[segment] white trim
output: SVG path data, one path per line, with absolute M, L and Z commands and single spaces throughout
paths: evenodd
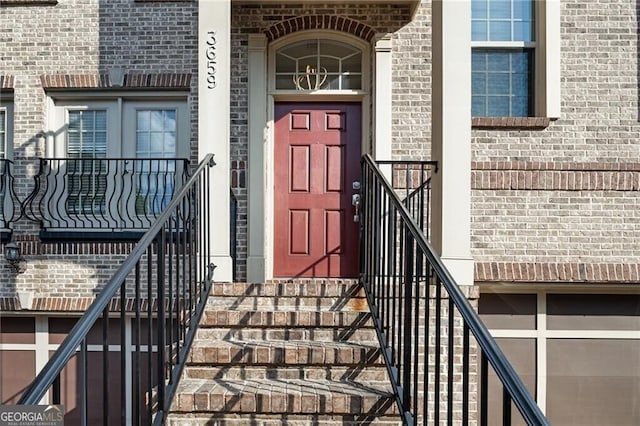
M 535 1 L 537 22 L 536 27 L 536 40 L 538 40 L 538 49 L 536 49 L 535 68 L 535 92 L 541 96 L 533 100 L 536 104 L 536 114 L 552 118 L 559 118 L 561 113 L 561 39 L 560 0 Z
M 35 343 L 32 348 L 35 352 L 35 377 L 42 371 L 49 359 L 48 343 L 49 339 L 49 319 L 45 316 L 37 316 L 34 318 L 35 322 Z M 42 404 L 49 404 L 49 394 L 47 391 L 39 403 Z
M 268 130 L 267 125 L 267 59 L 266 55 L 267 41 L 265 34 L 249 35 L 248 46 L 248 137 L 247 198 L 248 202 L 247 215 L 248 244 L 247 263 L 247 282 L 262 282 L 267 277 L 265 254 L 267 250 L 266 242 L 267 226 L 265 219 L 265 212 L 267 201 L 267 164 L 266 159 L 268 155 L 266 147 Z
M 214 281 L 231 282 L 233 277 L 233 264 L 230 251 L 230 144 L 231 40 L 231 0 L 198 1 L 198 121 L 198 158 L 200 162 L 208 153 L 213 153 L 216 166 L 210 170 L 209 178 L 211 206 L 203 206 L 211 211 L 209 231 L 210 249 L 210 259 L 200 259 L 205 263 L 212 262 L 216 267 L 214 275 Z
M 392 79 L 393 67 L 392 61 L 393 57 L 392 50 L 393 45 L 391 35 L 386 34 L 378 36 L 374 40 L 374 44 L 375 78 L 373 90 L 374 90 L 374 153 L 373 157 L 377 160 L 392 160 L 392 105 L 393 83 Z M 391 169 L 390 165 L 385 171 L 390 178 Z
M 536 326 L 537 330 L 536 347 L 536 398 L 539 406 L 543 412 L 546 412 L 547 388 L 547 343 L 545 335 L 547 324 L 547 306 L 546 293 L 538 291 L 536 301 Z
M 0 106 L 0 111 L 5 111 L 5 131 L 4 140 L 0 140 L 0 144 L 2 144 L 4 149 L 4 157 L 0 157 L 9 160 L 13 160 L 13 129 L 14 113 L 13 100 L 12 99 L 8 100 L 3 100 Z
M 471 48 L 502 48 L 506 49 L 513 48 L 536 48 L 537 44 L 536 42 L 512 41 L 471 41 Z
M 456 281 L 462 285 L 474 285 L 474 264 L 471 252 L 471 186 L 471 47 L 471 9 L 468 1 L 437 1 L 432 4 L 433 41 L 432 64 L 432 105 L 431 109 L 432 159 L 438 161 L 439 172 L 432 175 L 432 244 Z

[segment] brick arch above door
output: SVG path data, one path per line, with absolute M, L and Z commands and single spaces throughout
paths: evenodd
M 287 35 L 297 32 L 307 30 L 332 30 L 344 32 L 355 36 L 365 41 L 370 42 L 374 38 L 376 31 L 372 27 L 355 20 L 341 16 L 331 15 L 309 15 L 305 16 L 300 16 L 279 22 L 264 31 L 268 41 L 270 42 Z

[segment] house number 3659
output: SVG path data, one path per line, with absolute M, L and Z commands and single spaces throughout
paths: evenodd
M 206 57 L 206 73 L 207 89 L 214 89 L 217 85 L 216 79 L 217 65 L 217 58 L 216 46 L 217 42 L 216 37 L 216 31 L 208 31 L 207 34 L 205 55 Z

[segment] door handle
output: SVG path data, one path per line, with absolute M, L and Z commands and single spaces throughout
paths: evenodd
M 355 222 L 359 222 L 360 216 L 359 212 L 360 208 L 360 194 L 353 194 L 352 197 L 352 204 L 354 208 L 354 212 L 353 221 Z

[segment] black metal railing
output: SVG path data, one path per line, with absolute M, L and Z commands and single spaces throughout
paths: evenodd
M 27 218 L 41 223 L 41 238 L 68 239 L 138 239 L 169 203 L 173 196 L 188 178 L 188 160 L 173 158 L 42 158 L 39 163 L 39 170 L 35 178 L 34 190 L 23 203 L 23 211 Z
M 65 424 L 162 424 L 169 408 L 212 283 L 214 266 L 211 262 L 211 229 L 210 169 L 214 164 L 212 155 L 208 155 L 199 165 L 192 177 L 182 186 L 139 241 L 133 250 L 72 329 L 21 399 L 19 404 L 38 404 L 45 397 L 50 404 L 64 404 L 66 411 Z
M 11 233 L 11 225 L 17 216 L 16 209 L 18 205 L 14 184 L 14 177 L 12 172 L 13 162 L 6 159 L 0 159 L 0 228 L 1 238 L 4 240 L 9 238 Z
M 396 192 L 402 202 L 425 235 L 428 241 L 430 236 L 430 220 L 431 172 L 437 172 L 437 161 L 393 160 L 376 160 L 376 163 L 380 168 L 383 173 L 389 172 L 391 186 Z
M 498 424 L 510 425 L 512 420 L 534 425 L 548 425 L 547 420 L 467 299 L 423 234 L 406 207 L 369 155 L 362 160 L 361 277 L 396 398 L 404 424 L 465 425 L 478 421 L 481 426 Z M 500 401 L 495 402 L 496 386 L 502 386 Z M 497 378 L 489 387 L 490 367 Z M 512 412 L 512 404 L 517 408 Z

